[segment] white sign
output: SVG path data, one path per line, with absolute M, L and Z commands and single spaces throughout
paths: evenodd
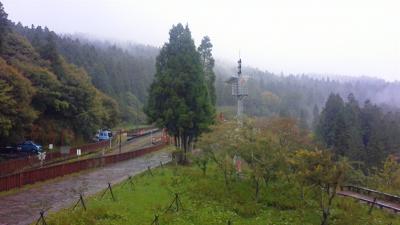
M 81 154 L 81 149 L 77 149 L 76 152 L 77 156 L 80 156 Z
M 45 160 L 46 156 L 46 152 L 39 152 L 37 156 L 38 156 L 38 159 L 42 161 Z
M 46 152 L 39 152 L 37 156 L 38 156 L 38 158 L 40 161 L 40 165 L 42 168 L 43 164 L 43 163 L 46 157 Z
M 49 144 L 49 150 L 52 150 L 53 148 L 53 144 Z

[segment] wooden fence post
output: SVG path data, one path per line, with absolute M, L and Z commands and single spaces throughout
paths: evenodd
M 375 197 L 373 201 L 369 210 L 368 214 L 369 216 L 372 212 L 372 210 L 376 202 L 377 198 Z

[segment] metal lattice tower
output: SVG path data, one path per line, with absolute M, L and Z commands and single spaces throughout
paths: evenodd
M 246 81 L 242 75 L 241 66 L 241 59 L 239 59 L 238 64 L 238 71 L 237 76 L 233 76 L 228 80 L 226 82 L 232 85 L 232 95 L 236 97 L 237 101 L 237 118 L 239 121 L 242 117 L 243 113 L 243 104 L 244 98 L 248 96 L 248 91 L 245 84 Z

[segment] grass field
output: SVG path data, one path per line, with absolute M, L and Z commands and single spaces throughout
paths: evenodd
M 86 200 L 87 212 L 80 206 L 74 210 L 68 209 L 49 215 L 46 219 L 48 224 L 67 225 L 95 224 L 100 225 L 124 224 L 135 225 L 151 225 L 155 215 L 159 215 L 159 224 L 182 225 L 228 224 L 229 219 L 234 225 L 267 225 L 271 224 L 282 225 L 303 225 L 320 223 L 320 212 L 312 192 L 307 193 L 305 200 L 301 200 L 296 184 L 284 181 L 274 181 L 267 187 L 263 186 L 259 203 L 256 203 L 253 197 L 254 189 L 248 180 L 242 178 L 232 182 L 228 189 L 225 184 L 223 177 L 216 168 L 210 168 L 205 177 L 197 166 L 176 166 L 171 165 L 151 171 L 154 176 L 147 172 L 133 178 L 133 186 L 128 183 L 113 186 L 113 192 L 117 201 L 112 200 L 109 192 L 101 199 L 99 194 Z M 377 225 L 400 224 L 400 215 L 395 215 L 375 208 L 370 216 L 368 213 L 369 207 L 349 199 L 337 197 L 329 224 L 370 225 Z M 175 203 L 170 210 L 166 210 L 174 199 L 174 193 L 178 193 L 183 207 L 177 213 Z

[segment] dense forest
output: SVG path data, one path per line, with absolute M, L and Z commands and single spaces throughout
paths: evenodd
M 83 37 L 61 36 L 40 26 L 25 27 L 20 23 L 14 26 L 14 30 L 28 39 L 34 47 L 39 48 L 45 41 L 47 36 L 53 36 L 58 53 L 64 57 L 68 62 L 83 68 L 91 78 L 93 85 L 104 93 L 115 99 L 118 103 L 121 114 L 122 121 L 137 123 L 143 123 L 145 119 L 142 109 L 143 103 L 147 97 L 147 90 L 153 78 L 155 71 L 155 58 L 159 51 L 156 47 L 128 44 L 123 44 L 124 49 L 108 42 L 95 41 L 91 41 Z
M 353 161 L 360 163 L 360 168 L 364 168 L 380 167 L 385 159 L 390 155 L 400 154 L 399 148 L 400 144 L 399 136 L 400 136 L 400 112 L 386 112 L 380 107 L 367 100 L 361 107 L 353 93 L 349 95 L 346 102 L 337 94 L 331 94 L 328 99 L 319 119 L 317 120 L 316 129 L 317 138 L 327 147 L 333 150 L 337 156 L 346 157 Z

